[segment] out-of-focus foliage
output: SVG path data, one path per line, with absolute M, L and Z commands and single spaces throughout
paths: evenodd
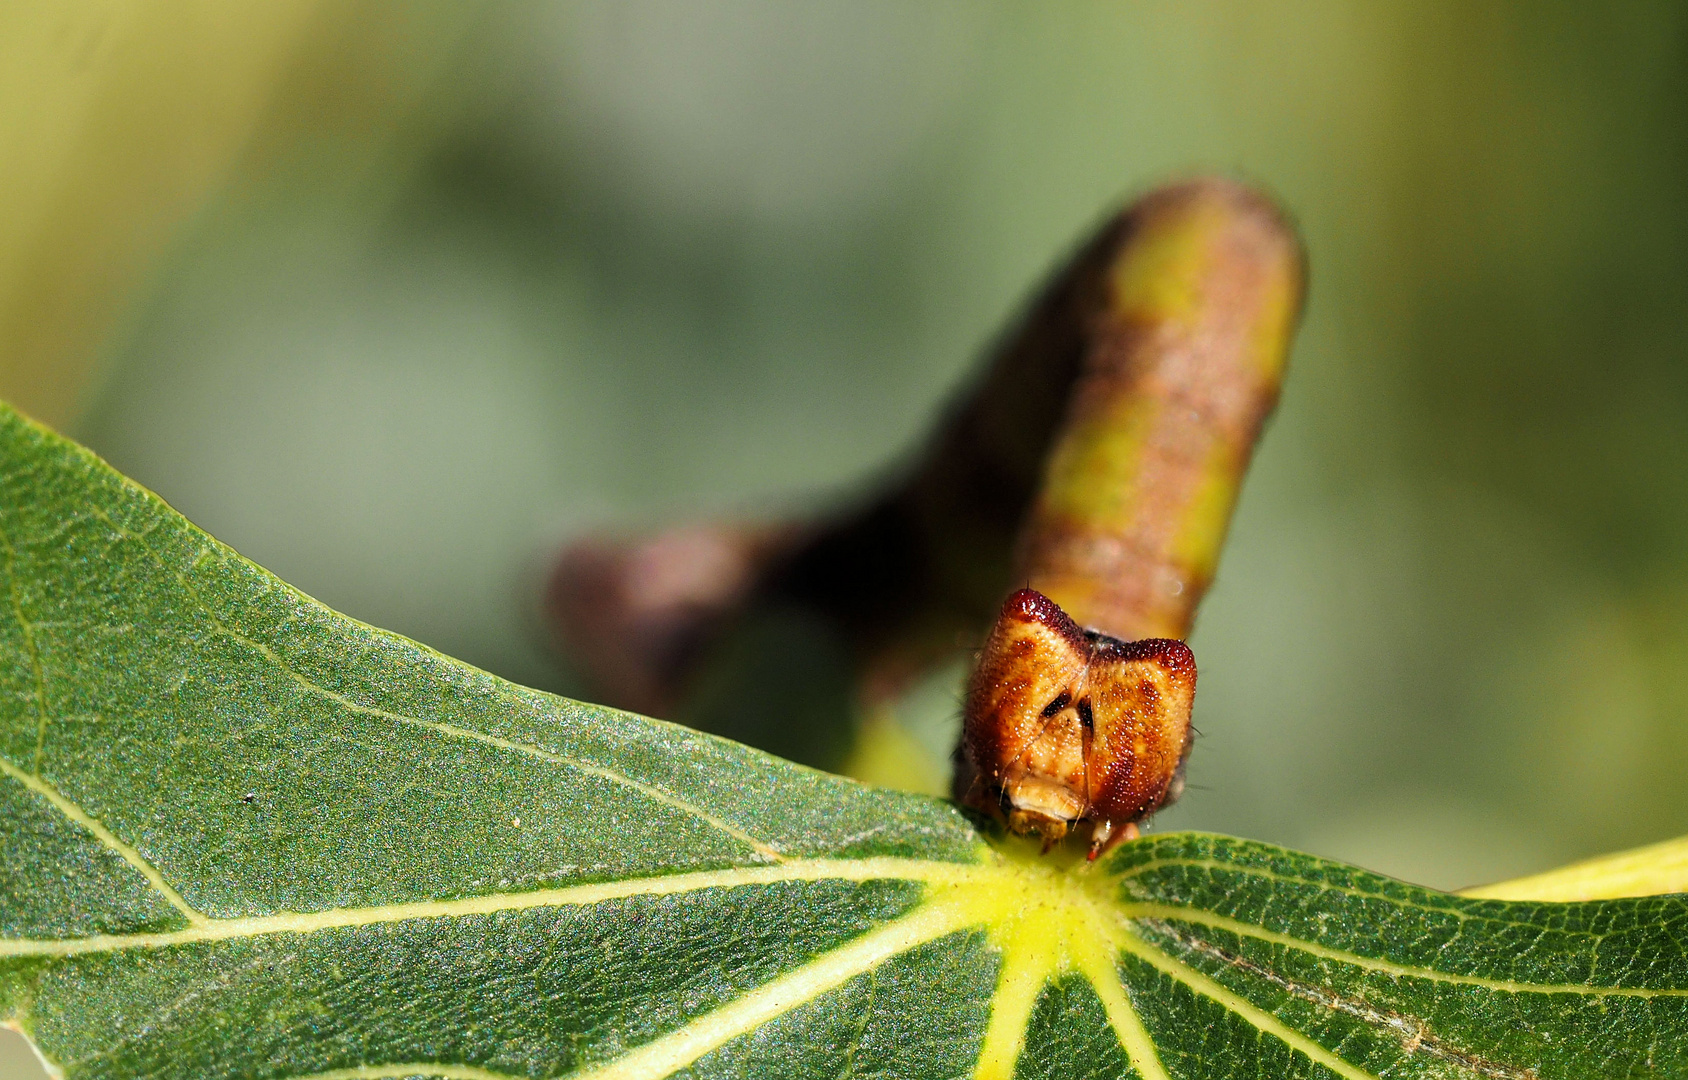
M 335 142 L 341 184 L 371 154 L 391 151 L 394 118 L 404 116 L 462 23 L 462 11 L 443 5 L 404 5 L 404 26 L 398 29 L 395 4 L 360 5 L 356 12 L 311 0 L 255 4 L 67 0 L 63 3 L 8 5 L 0 17 L 0 393 L 43 419 L 63 423 L 76 415 L 105 343 L 182 229 L 241 167 L 265 171 L 306 143 Z
M 214 11 L 201 5 L 77 2 L 9 6 L 0 17 L 0 322 L 0 382 L 9 398 L 45 418 L 62 422 L 71 416 L 102 334 L 108 333 L 130 280 L 166 244 L 171 231 L 224 173 L 266 103 L 280 67 L 318 6 L 310 0 Z
M 1311 302 L 1279 415 L 1269 430 L 1193 643 L 1202 669 L 1191 793 L 1159 824 L 1241 832 L 1447 887 L 1541 869 L 1567 859 L 1688 832 L 1688 453 L 1688 193 L 1681 183 L 1688 130 L 1688 30 L 1677 7 L 1490 4 L 1066 6 L 604 2 L 488 8 L 419 105 L 378 142 L 305 140 L 247 167 L 182 241 L 132 333 L 109 344 L 114 374 L 76 432 L 220 537 L 336 606 L 522 680 L 567 688 L 525 619 L 526 573 L 552 539 L 590 524 L 754 508 L 855 490 L 917 440 L 985 342 L 1067 244 L 1128 193 L 1182 170 L 1233 169 L 1269 185 L 1300 217 L 1313 261 Z M 954 678 L 926 686 L 903 720 L 937 754 L 954 709 Z M 338 85 L 284 99 L 304 118 L 378 90 Z

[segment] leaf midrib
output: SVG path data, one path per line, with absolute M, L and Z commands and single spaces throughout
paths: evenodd
M 617 899 L 681 894 L 704 890 L 790 882 L 903 880 L 943 886 L 979 885 L 996 869 L 984 864 L 974 865 L 885 857 L 850 860 L 824 859 L 789 860 L 784 863 L 641 877 L 526 892 L 483 894 L 460 898 L 232 918 L 201 918 L 199 923 L 179 930 L 59 939 L 0 939 L 0 957 L 59 957 L 293 933 L 304 933 L 432 918 L 451 918 L 540 908 L 585 906 Z

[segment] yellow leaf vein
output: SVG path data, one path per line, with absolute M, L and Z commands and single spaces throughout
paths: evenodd
M 985 880 L 986 866 L 943 863 L 885 857 L 854 860 L 792 860 L 776 865 L 748 866 L 505 894 L 493 894 L 453 899 L 226 919 L 200 919 L 195 925 L 175 931 L 93 936 L 70 939 L 0 939 L 0 957 L 58 957 L 132 949 L 160 948 L 278 934 L 302 934 L 423 919 L 460 917 L 552 907 L 584 906 L 624 898 L 681 894 L 703 890 L 787 882 L 830 881 L 911 880 L 933 885 L 975 885 Z
M 166 882 L 159 870 L 136 849 L 113 834 L 100 820 L 89 814 L 40 777 L 30 774 L 0 757 L 0 772 L 15 780 L 42 797 L 67 818 L 87 831 L 101 843 L 132 866 L 195 928 L 210 926 L 211 920 L 190 906 L 182 896 Z M 6 955 L 7 942 L 0 942 L 0 955 Z
M 161 559 L 144 537 L 114 520 L 100 507 L 90 505 L 89 510 L 120 535 L 136 543 L 159 566 L 172 574 L 189 594 L 218 633 L 258 653 L 308 692 L 322 697 L 354 713 L 429 729 L 451 737 L 468 739 L 558 764 L 628 787 L 652 799 L 694 817 L 746 845 L 761 857 L 776 862 L 785 857 L 777 849 L 683 798 L 614 769 L 502 737 L 438 721 L 409 716 L 359 702 L 316 683 L 294 669 L 275 649 L 224 624 L 189 579 Z M 314 600 L 294 591 L 299 600 L 319 607 Z M 387 632 L 369 628 L 371 633 L 388 636 Z
M 1394 977 L 1419 979 L 1450 984 L 1475 986 L 1509 993 L 1574 994 L 1592 997 L 1686 997 L 1688 990 L 1668 988 L 1610 987 L 1573 983 L 1539 983 L 1446 972 L 1369 957 L 1329 947 L 1202 910 L 1164 904 L 1129 903 L 1119 909 L 1123 917 L 1140 920 L 1161 920 L 1211 927 L 1243 937 L 1273 944 L 1335 962 Z

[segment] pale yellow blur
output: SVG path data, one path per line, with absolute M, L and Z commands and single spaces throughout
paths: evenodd
M 1688 836 L 1572 864 L 1549 872 L 1486 886 L 1463 890 L 1462 895 L 1478 898 L 1532 901 L 1578 901 L 1688 892 Z
M 908 731 L 887 707 L 870 711 L 863 719 L 849 756 L 839 770 L 844 774 L 867 784 L 934 796 L 948 795 L 949 761 L 934 758 Z

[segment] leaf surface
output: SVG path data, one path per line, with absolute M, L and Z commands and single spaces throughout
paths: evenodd
M 29 1034 L 51 1065 L 69 1077 L 438 1078 L 879 1077 L 1398 1078 L 1688 1077 L 1688 904 L 1681 895 L 1556 905 L 1453 897 L 1255 842 L 1179 833 L 1127 844 L 1098 866 L 1072 868 L 986 836 L 948 803 L 858 785 L 683 728 L 525 690 L 321 607 L 214 541 L 82 449 L 6 410 L 0 417 L 0 1014 Z

